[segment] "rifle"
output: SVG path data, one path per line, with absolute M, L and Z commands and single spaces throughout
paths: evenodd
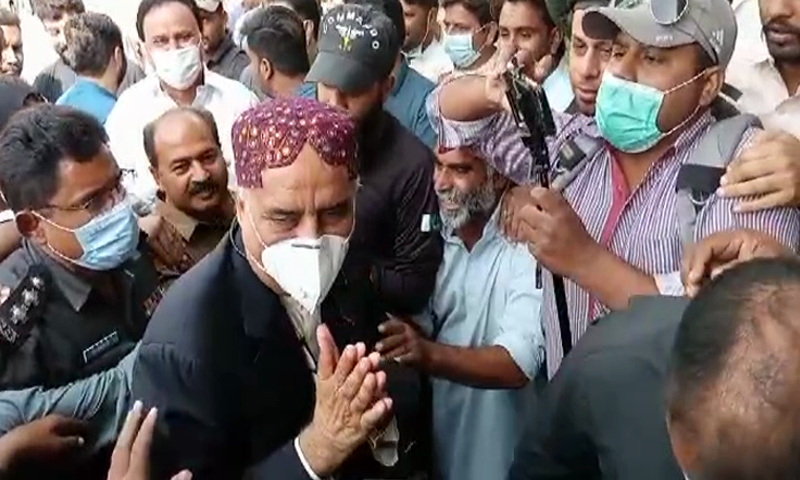
M 550 188 L 550 158 L 546 138 L 556 134 L 556 129 L 551 110 L 545 93 L 541 86 L 530 84 L 522 72 L 515 59 L 512 59 L 512 68 L 503 73 L 507 85 L 506 96 L 510 106 L 512 115 L 519 129 L 523 144 L 527 147 L 533 159 L 529 178 L 535 179 L 542 188 Z M 572 347 L 572 339 L 563 277 L 553 274 L 553 285 L 562 346 L 564 357 L 568 354 Z M 536 286 L 541 289 L 541 267 L 537 262 L 536 273 Z

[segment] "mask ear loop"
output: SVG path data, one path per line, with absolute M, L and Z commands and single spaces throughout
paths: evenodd
M 704 75 L 709 69 L 705 69 L 690 79 L 664 92 L 664 99 L 668 95 L 685 87 L 696 81 Z M 662 138 L 666 137 L 672 134 L 687 125 L 695 116 L 700 109 L 699 102 L 694 111 L 684 120 L 668 132 L 664 133 Z

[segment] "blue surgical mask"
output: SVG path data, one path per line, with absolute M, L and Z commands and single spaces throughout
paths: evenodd
M 686 86 L 702 76 L 702 72 L 691 79 L 667 91 L 662 91 L 652 87 L 632 82 L 615 76 L 605 71 L 597 97 L 595 117 L 600 132 L 609 143 L 622 152 L 631 153 L 640 153 L 651 149 L 661 140 L 686 124 L 693 117 L 694 113 L 680 124 L 668 132 L 662 132 L 658 126 L 658 118 L 666 95 Z
M 461 68 L 467 68 L 476 62 L 480 56 L 480 51 L 476 51 L 473 47 L 473 37 L 474 33 L 444 33 L 442 43 L 445 51 L 455 66 Z
M 71 229 L 57 224 L 48 219 L 37 214 L 41 218 L 48 223 L 61 230 L 73 233 L 81 246 L 83 253 L 80 258 L 76 260 L 67 257 L 48 245 L 53 253 L 64 260 L 84 268 L 97 271 L 105 271 L 114 269 L 135 255 L 139 241 L 139 229 L 136 216 L 129 202 L 123 201 L 110 210 L 101 214 L 77 229 Z

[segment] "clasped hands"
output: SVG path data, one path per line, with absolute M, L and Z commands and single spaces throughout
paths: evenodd
M 316 386 L 316 402 L 312 422 L 299 436 L 299 446 L 309 466 L 318 476 L 325 477 L 336 471 L 358 447 L 363 444 L 384 425 L 391 415 L 392 401 L 386 394 L 386 374 L 378 369 L 380 355 L 375 352 L 367 354 L 365 344 L 349 345 L 340 353 L 328 328 L 323 324 L 317 330 L 317 338 L 320 350 Z

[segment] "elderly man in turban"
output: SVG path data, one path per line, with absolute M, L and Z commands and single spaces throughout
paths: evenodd
M 357 184 L 356 155 L 356 128 L 344 111 L 306 99 L 285 99 L 259 105 L 244 113 L 233 126 L 234 154 L 240 194 L 237 203 L 237 224 L 217 249 L 173 285 L 153 317 L 142 342 L 133 377 L 132 394 L 147 407 L 157 408 L 159 419 L 152 450 L 153 478 L 164 478 L 184 468 L 191 470 L 195 479 L 233 479 L 248 474 L 249 478 L 295 480 L 315 479 L 335 474 L 347 479 L 354 454 L 362 455 L 365 443 L 371 445 L 376 459 L 396 461 L 396 449 L 379 459 L 378 451 L 386 439 L 398 438 L 394 420 L 390 421 L 393 402 L 386 394 L 386 373 L 378 369 L 379 359 L 362 341 L 375 328 L 328 311 L 337 309 L 328 298 L 347 250 L 353 226 Z

